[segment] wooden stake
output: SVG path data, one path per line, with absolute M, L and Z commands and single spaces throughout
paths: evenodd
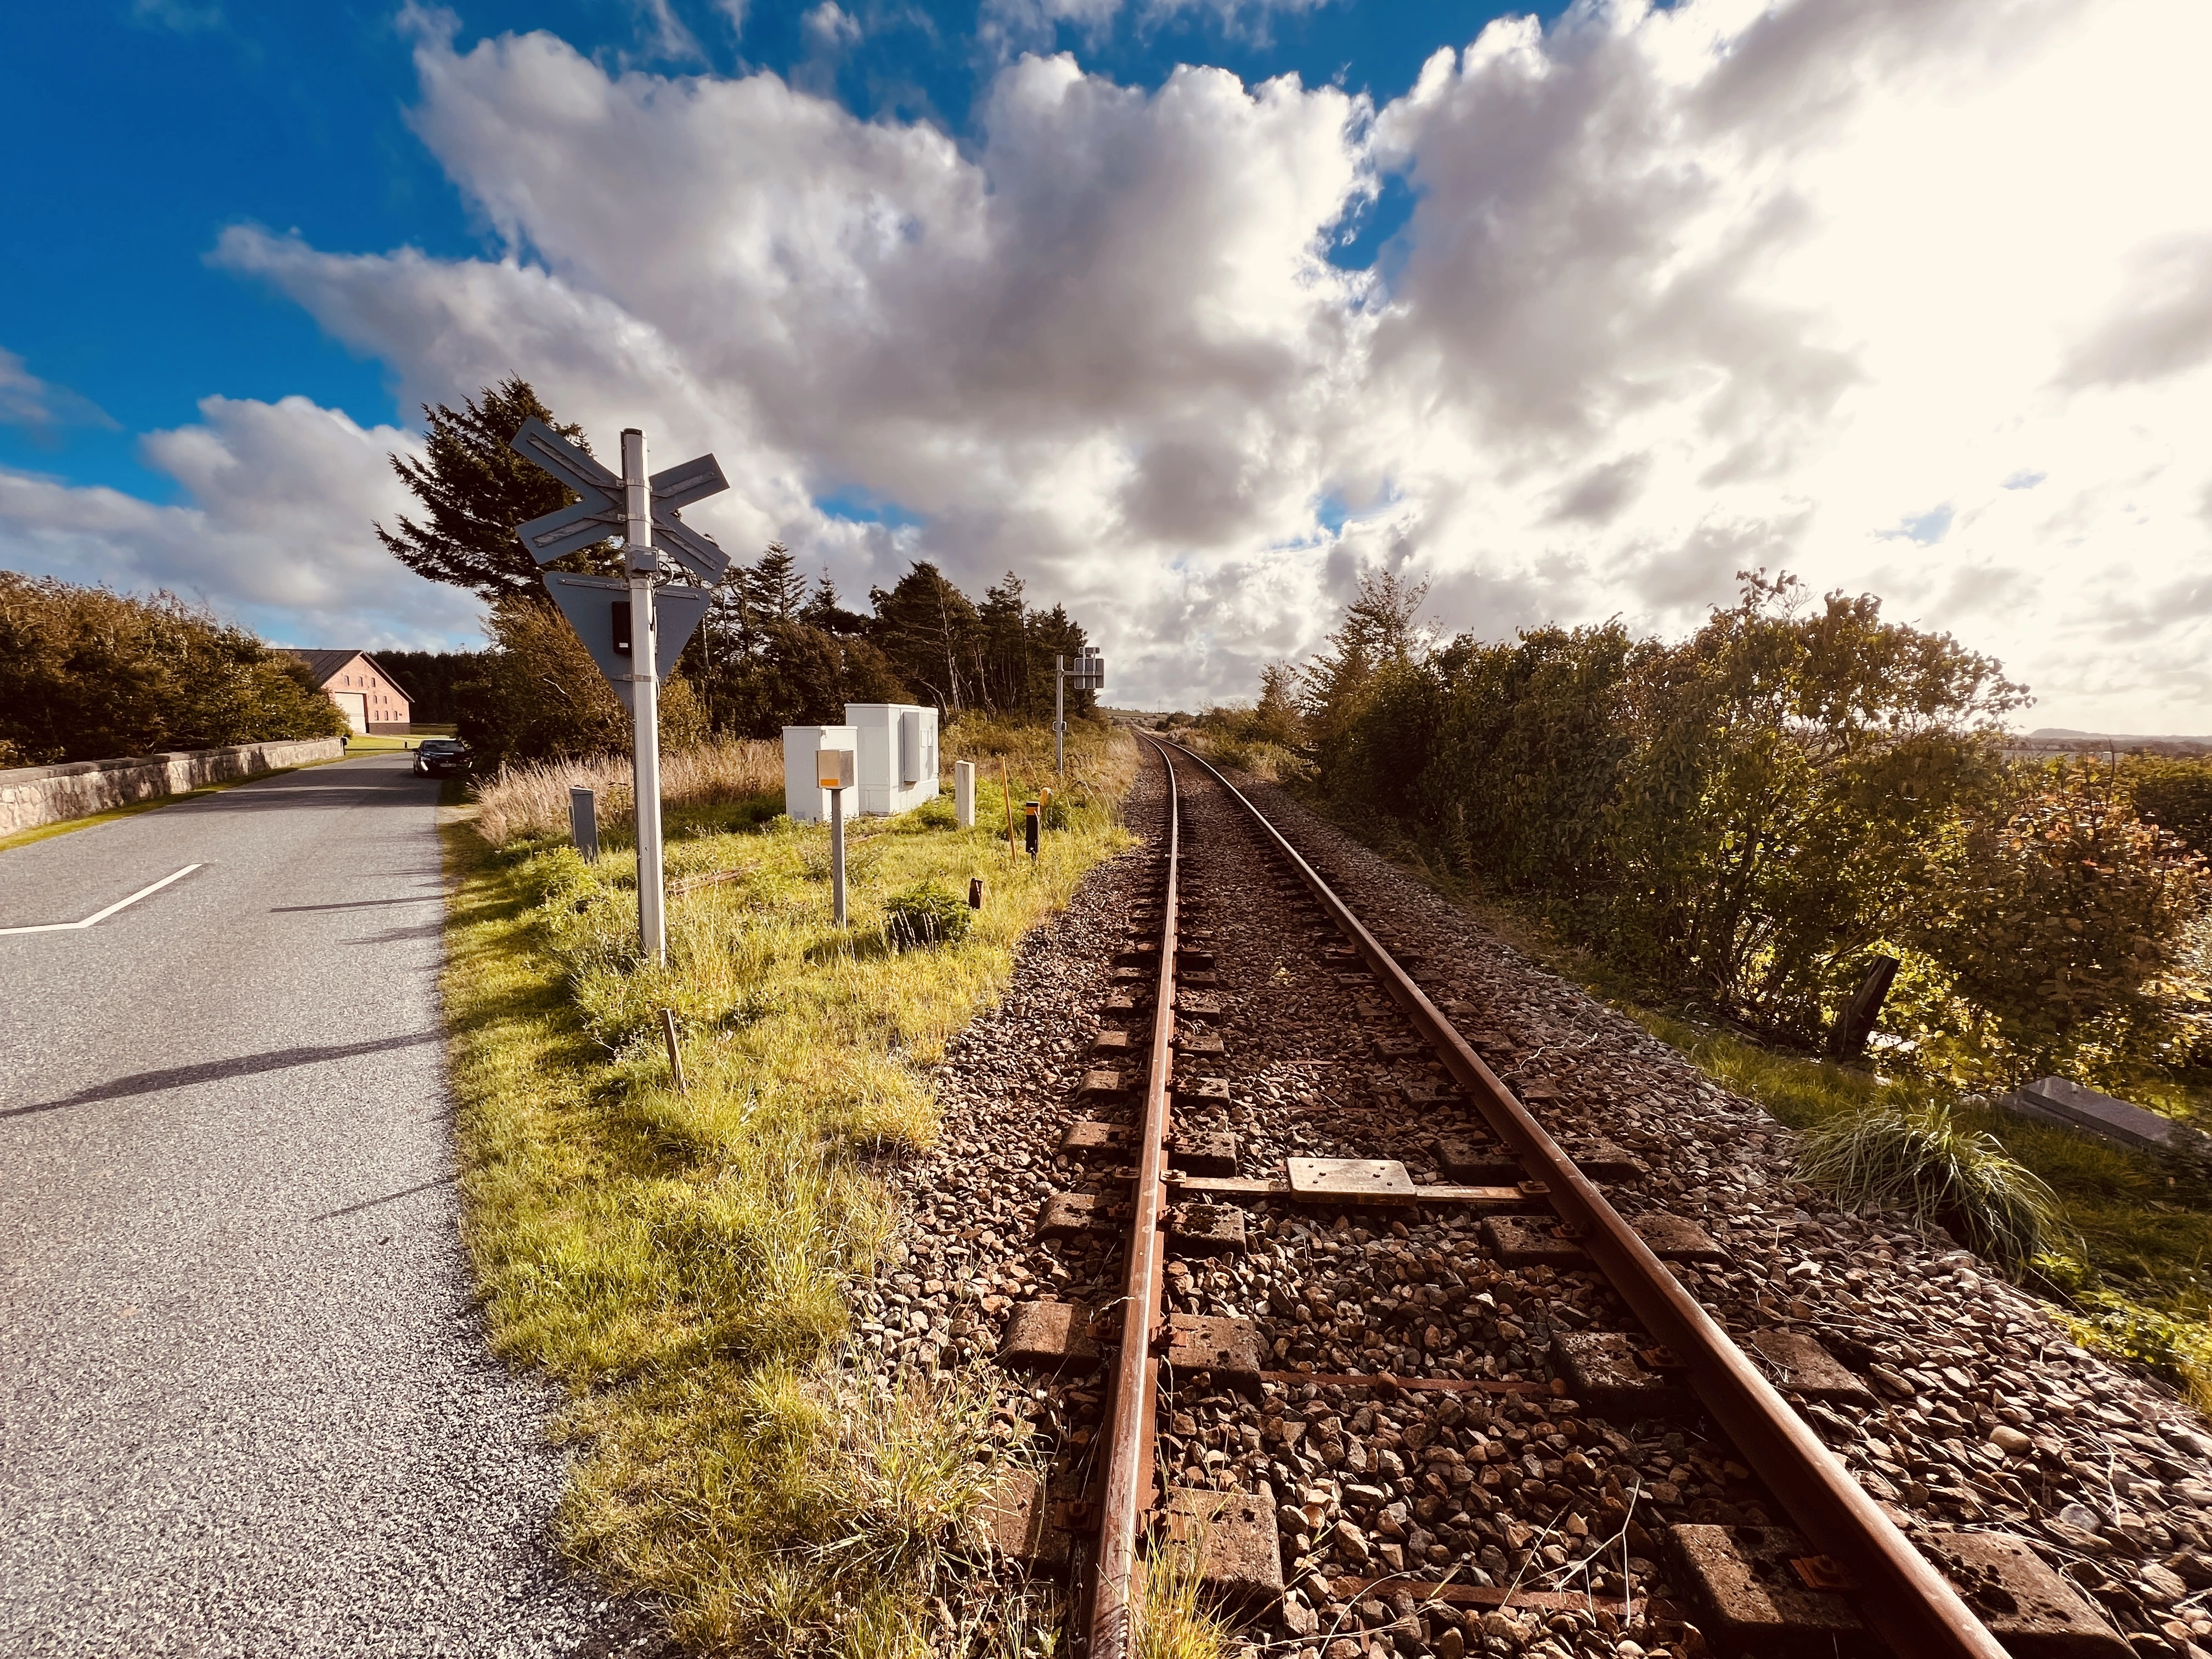
M 664 1008 L 661 1012 L 661 1024 L 668 1054 L 674 1089 L 680 1096 L 688 1093 L 682 1065 L 676 1021 L 672 1010 Z

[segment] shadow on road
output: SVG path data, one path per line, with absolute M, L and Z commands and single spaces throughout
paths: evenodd
M 459 1178 L 458 1172 L 433 1179 L 404 1189 L 307 1218 L 308 1222 L 319 1222 L 344 1217 L 455 1182 Z
M 434 890 L 416 896 L 301 906 L 272 907 L 269 914 L 286 914 L 331 911 L 421 903 L 441 898 L 442 894 Z
M 0 1109 L 1 1120 L 156 1092 L 165 1090 L 442 1042 L 441 1034 L 433 1030 L 402 1036 L 346 1044 L 295 1048 L 143 1073 L 112 1079 L 57 1100 Z

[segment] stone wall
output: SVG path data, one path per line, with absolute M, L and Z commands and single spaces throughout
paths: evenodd
M 218 782 L 248 777 L 278 769 L 341 757 L 344 749 L 341 739 L 335 738 L 272 742 L 204 750 L 0 770 L 0 836 Z

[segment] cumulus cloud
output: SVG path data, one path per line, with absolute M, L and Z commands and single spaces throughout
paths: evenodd
M 965 148 L 930 124 L 869 120 L 772 76 L 672 77 L 611 70 L 543 33 L 457 46 L 449 23 L 417 12 L 417 132 L 502 245 L 483 259 L 324 249 L 246 227 L 228 232 L 212 257 L 292 296 L 349 346 L 385 362 L 410 401 L 452 401 L 515 372 L 595 432 L 644 424 L 661 455 L 715 448 L 737 488 L 695 515 L 740 554 L 775 536 L 829 562 L 849 592 L 926 556 L 975 585 L 1013 565 L 1097 625 L 1127 692 L 1180 703 L 1246 690 L 1259 662 L 1310 650 L 1363 568 L 1383 563 L 1428 580 L 1438 624 L 1498 636 L 1549 619 L 1687 628 L 1753 564 L 1886 595 L 1891 608 L 1998 652 L 2069 725 L 2206 729 L 2211 560 L 2211 211 L 2191 171 L 2212 129 L 2191 76 L 2212 45 L 2212 12 L 2159 0 L 1585 0 L 1550 26 L 1509 19 L 1438 52 L 1407 94 L 1379 108 L 1341 91 L 1185 66 L 1150 92 L 1115 85 L 1067 55 L 1015 57 L 988 85 Z M 1393 174 L 1410 184 L 1415 208 L 1376 273 L 1339 270 L 1325 251 Z M 1110 0 L 1006 0 L 989 13 L 1006 29 L 1113 21 Z M 891 524 L 855 522 L 825 502 L 892 502 Z
M 1442 572 L 1472 564 L 1527 598 L 1516 622 L 1626 612 L 1648 626 L 1687 627 L 1746 565 L 1790 565 L 1815 583 L 1884 592 L 1893 612 L 1964 630 L 2060 706 L 2138 730 L 2203 726 L 2200 625 L 2190 621 L 2118 669 L 2106 606 L 2179 566 L 2212 570 L 2212 546 L 2188 509 L 2211 470 L 2182 435 L 2205 428 L 2212 384 L 2195 365 L 2211 352 L 2195 266 L 2209 215 L 2181 168 L 2212 133 L 2185 71 L 2141 50 L 2150 38 L 2199 50 L 2205 19 L 2172 4 L 1757 3 L 1699 0 L 1664 11 L 1630 4 L 1577 7 L 1547 31 L 1526 18 L 1494 24 L 1465 50 L 1437 53 L 1409 94 L 1379 112 L 1373 139 L 1380 164 L 1405 170 L 1419 197 L 1363 388 L 1373 460 L 1422 511 L 1408 534 L 1417 564 Z
M 385 457 L 415 451 L 415 439 L 394 427 L 361 428 L 343 414 L 292 396 L 274 404 L 210 397 L 200 404 L 201 423 L 150 434 L 142 443 L 145 460 L 181 486 L 185 503 L 160 506 L 111 489 L 72 487 L 33 474 L 0 468 L 0 563 L 10 568 L 140 592 L 165 587 L 256 626 L 277 641 L 311 646 L 400 644 L 465 638 L 477 634 L 477 605 L 466 595 L 414 579 L 374 539 L 369 525 L 410 505 Z

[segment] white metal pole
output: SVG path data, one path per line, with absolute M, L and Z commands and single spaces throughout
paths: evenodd
M 1064 738 L 1065 723 L 1064 708 L 1065 657 L 1056 653 L 1054 672 L 1055 677 L 1055 773 L 1064 781 Z
M 628 428 L 622 434 L 625 517 L 625 562 L 630 593 L 634 773 L 641 955 L 653 963 L 665 962 L 664 877 L 657 725 L 657 677 L 653 580 L 656 562 L 651 543 L 650 499 L 646 440 L 641 429 Z
M 832 787 L 830 792 L 831 799 L 831 871 L 833 890 L 834 923 L 839 929 L 846 927 L 848 919 L 845 843 L 842 805 L 842 787 Z

